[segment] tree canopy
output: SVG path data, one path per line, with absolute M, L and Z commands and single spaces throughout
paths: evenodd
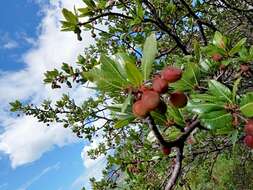
M 71 129 L 78 137 L 87 139 L 91 142 L 99 140 L 99 146 L 89 152 L 89 156 L 95 159 L 100 155 L 106 155 L 107 163 L 101 180 L 91 179 L 93 190 L 112 189 L 150 190 L 165 189 L 253 189 L 253 167 L 252 163 L 253 135 L 253 45 L 253 2 L 249 0 L 169 0 L 83 0 L 83 7 L 76 7 L 72 10 L 63 9 L 62 31 L 72 32 L 77 36 L 77 40 L 83 40 L 82 31 L 89 31 L 96 43 L 83 50 L 77 58 L 76 64 L 70 63 L 63 63 L 61 68 L 45 72 L 44 82 L 51 85 L 52 89 L 59 88 L 66 84 L 70 89 L 75 82 L 82 88 L 91 88 L 95 90 L 95 95 L 81 104 L 77 104 L 74 99 L 65 94 L 56 103 L 46 99 L 41 105 L 24 104 L 19 101 L 11 102 L 11 110 L 34 116 L 43 123 L 60 122 L 63 127 Z

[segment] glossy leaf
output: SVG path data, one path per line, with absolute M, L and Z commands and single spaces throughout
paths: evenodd
M 152 66 L 155 59 L 155 57 L 157 53 L 157 44 L 156 37 L 154 33 L 152 33 L 146 40 L 144 44 L 143 52 L 143 56 L 141 60 L 142 64 L 142 71 L 144 80 L 148 80 L 152 71 Z
M 141 73 L 134 63 L 130 62 L 126 62 L 125 67 L 127 73 L 127 77 L 130 82 L 133 85 L 131 86 L 137 87 L 141 85 L 143 81 L 143 78 Z
M 247 104 L 241 107 L 240 108 L 241 113 L 242 112 L 244 116 L 249 117 L 253 117 L 253 102 L 251 102 Z
M 172 85 L 169 85 L 177 90 L 184 91 L 191 90 L 195 88 L 195 86 L 198 86 L 198 80 L 200 76 L 200 70 L 198 66 L 196 64 L 192 63 L 188 63 L 187 65 L 186 63 L 186 67 L 183 73 L 182 78 L 178 81 L 174 83 L 170 84 Z
M 202 103 L 199 101 L 193 102 L 195 101 L 189 101 L 187 105 L 187 109 L 198 114 L 208 113 L 208 112 L 220 110 L 224 110 L 224 106 L 220 104 L 212 103 L 205 103 L 207 102 Z
M 224 49 L 226 45 L 226 39 L 220 32 L 216 31 L 213 39 L 213 44 L 222 49 Z
M 218 104 L 219 102 L 222 103 L 219 98 L 218 98 L 215 96 L 207 94 L 191 94 L 190 98 L 193 100 L 203 102 L 208 102 Z
M 224 110 L 219 110 L 221 111 L 214 111 L 207 113 L 203 114 L 200 119 L 202 124 L 209 129 L 214 130 L 225 128 L 228 129 L 232 129 L 232 115 Z
M 220 99 L 220 100 L 224 100 L 224 101 L 232 103 L 232 93 L 229 88 L 219 82 L 215 80 L 210 80 L 208 83 L 209 88 L 209 92 Z

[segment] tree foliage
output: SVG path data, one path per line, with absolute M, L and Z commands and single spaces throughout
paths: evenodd
M 173 0 L 169 1 L 157 0 L 83 0 L 83 7 L 79 7 L 72 10 L 63 9 L 62 31 L 74 32 L 78 40 L 82 40 L 81 31 L 90 31 L 95 43 L 81 52 L 77 59 L 76 65 L 63 63 L 61 70 L 46 71 L 44 82 L 51 85 L 52 89 L 67 85 L 70 89 L 74 83 L 78 83 L 81 88 L 88 87 L 96 90 L 96 95 L 79 105 L 69 95 L 64 95 L 54 104 L 46 99 L 40 106 L 25 105 L 17 101 L 11 103 L 12 111 L 20 111 L 28 115 L 32 115 L 40 121 L 45 123 L 56 122 L 62 123 L 63 127 L 70 128 L 78 137 L 87 139 L 91 142 L 97 140 L 98 136 L 103 139 L 97 148 L 90 151 L 89 155 L 93 158 L 103 154 L 107 157 L 108 162 L 102 180 L 91 179 L 93 189 L 131 189 L 135 190 L 148 189 L 252 189 L 252 154 L 249 143 L 247 147 L 243 143 L 244 135 L 253 136 L 244 132 L 244 126 L 253 118 L 253 45 L 253 38 L 252 34 L 253 26 L 253 3 L 249 0 Z M 183 70 L 179 80 L 169 83 L 166 93 L 160 93 L 161 106 L 148 112 L 144 117 L 136 117 L 132 110 L 133 105 L 137 102 L 144 93 L 142 87 L 148 88 L 152 86 L 152 80 L 156 77 L 161 75 L 161 71 L 171 67 Z M 183 92 L 187 97 L 188 101 L 186 106 L 182 107 L 173 106 L 171 97 L 174 92 Z M 98 121 L 102 121 L 100 127 L 94 124 Z M 164 148 L 172 151 L 166 152 Z

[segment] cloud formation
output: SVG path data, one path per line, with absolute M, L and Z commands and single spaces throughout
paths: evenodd
M 40 123 L 33 118 L 25 116 L 18 118 L 8 112 L 9 107 L 8 102 L 18 99 L 27 102 L 31 102 L 35 104 L 40 104 L 44 99 L 58 100 L 63 92 L 68 94 L 79 102 L 81 102 L 91 95 L 91 91 L 84 88 L 75 87 L 71 89 L 62 88 L 64 89 L 51 90 L 50 86 L 45 86 L 42 81 L 45 71 L 60 67 L 62 62 L 75 63 L 77 55 L 82 52 L 84 47 L 94 42 L 87 32 L 83 34 L 84 41 L 80 42 L 76 40 L 76 36 L 71 33 L 60 32 L 60 25 L 58 21 L 62 19 L 61 12 L 61 7 L 66 7 L 72 9 L 74 5 L 80 5 L 81 0 L 70 1 L 68 0 L 59 0 L 50 2 L 50 5 L 39 2 L 44 16 L 38 28 L 39 34 L 38 39 L 35 40 L 33 48 L 24 54 L 22 58 L 25 64 L 25 68 L 15 72 L 0 72 L 0 126 L 2 127 L 0 137 L 0 151 L 8 155 L 10 159 L 13 168 L 32 162 L 38 159 L 46 152 L 50 150 L 55 146 L 62 146 L 76 142 L 76 139 L 70 130 L 59 127 L 47 127 Z

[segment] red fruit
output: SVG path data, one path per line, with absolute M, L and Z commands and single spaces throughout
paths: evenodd
M 139 89 L 140 92 L 144 93 L 146 91 L 150 91 L 150 88 L 146 86 L 142 85 Z
M 168 67 L 164 69 L 161 72 L 161 78 L 165 80 L 166 80 L 171 83 L 175 82 L 181 78 L 182 76 L 182 70 L 174 67 Z
M 133 104 L 132 109 L 133 114 L 137 117 L 145 117 L 147 115 L 148 111 L 143 102 L 144 101 L 139 100 L 137 101 Z
M 253 118 L 252 120 L 248 120 L 245 126 L 244 130 L 246 134 L 246 135 L 250 135 L 253 136 Z
M 154 90 L 159 93 L 165 93 L 168 89 L 168 82 L 165 80 L 159 77 L 157 77 L 153 79 L 152 87 L 153 89 Z
M 170 95 L 170 99 L 169 99 L 172 105 L 177 108 L 181 108 L 186 106 L 187 102 L 187 98 L 185 94 L 181 92 L 175 92 Z
M 246 145 L 247 146 L 251 149 L 253 149 L 253 136 L 249 135 L 248 135 L 244 138 L 244 142 Z
M 212 56 L 213 61 L 216 61 L 217 62 L 222 60 L 222 55 L 221 55 L 218 53 L 214 53 Z
M 147 109 L 149 111 L 153 110 L 158 107 L 158 106 L 160 102 L 160 98 L 159 94 L 155 91 L 151 90 L 147 91 L 144 91 L 142 97 L 142 99 L 141 100 Z
M 171 152 L 171 148 L 163 146 L 162 149 L 163 154 L 165 155 L 169 155 Z

